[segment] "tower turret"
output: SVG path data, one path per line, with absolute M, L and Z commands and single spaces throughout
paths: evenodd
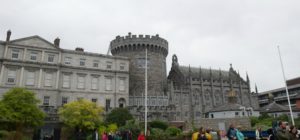
M 166 64 L 166 58 L 168 54 L 168 43 L 165 39 L 161 38 L 158 34 L 154 36 L 146 35 L 133 35 L 130 33 L 126 36 L 118 36 L 110 42 L 110 48 L 112 55 L 117 56 L 124 56 L 129 58 L 130 62 L 129 71 L 130 71 L 129 76 L 130 74 L 129 84 L 130 88 L 130 95 L 142 96 L 144 94 L 145 78 L 145 49 L 147 48 L 148 53 L 147 57 L 148 77 L 148 96 L 165 95 L 165 90 L 167 81 Z

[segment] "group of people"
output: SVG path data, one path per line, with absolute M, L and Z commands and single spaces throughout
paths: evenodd
M 122 132 L 117 131 L 116 133 L 110 132 L 109 133 L 105 132 L 102 133 L 101 140 L 132 140 L 132 133 L 130 131 L 126 131 Z M 95 140 L 99 140 L 96 138 L 95 136 Z
M 286 122 L 280 121 L 279 120 L 278 127 L 271 128 L 267 130 L 269 137 L 268 135 L 268 140 L 298 140 L 299 138 L 299 134 L 298 129 L 294 126 L 293 125 L 289 126 L 288 125 Z
M 219 134 L 215 131 L 214 131 L 210 128 L 204 129 L 202 126 L 199 130 L 199 131 L 193 133 L 192 136 L 192 140 L 219 140 L 220 138 L 220 134 Z
M 268 135 L 263 136 L 262 129 L 258 127 L 255 132 L 255 139 L 258 140 L 266 139 L 269 140 L 299 140 L 300 136 L 298 129 L 294 126 L 293 125 L 289 126 L 288 126 L 286 122 L 280 121 L 279 120 L 278 124 L 267 130 Z M 245 138 L 244 134 L 241 131 L 241 126 L 235 127 L 235 125 L 231 124 L 225 136 L 222 135 L 221 131 L 216 132 L 211 129 L 203 129 L 203 127 L 200 128 L 199 131 L 193 133 L 192 136 L 192 140 L 219 140 L 223 139 L 234 140 L 244 140 Z

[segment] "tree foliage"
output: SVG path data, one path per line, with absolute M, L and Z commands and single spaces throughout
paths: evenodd
M 35 126 L 39 126 L 43 124 L 43 120 L 45 116 L 45 114 L 39 109 L 37 105 L 39 102 L 39 100 L 35 98 L 35 94 L 31 91 L 27 90 L 23 88 L 12 88 L 12 89 L 5 93 L 2 100 L 0 102 L 0 118 L 2 121 L 6 121 L 14 123 L 18 125 L 20 125 L 28 127 Z
M 127 108 L 116 108 L 114 109 L 108 114 L 106 118 L 106 122 L 110 124 L 112 123 L 116 123 L 118 126 L 122 126 L 126 124 L 126 121 L 134 119 L 133 118 L 133 116 L 132 116 Z
M 98 106 L 94 103 L 90 101 L 83 99 L 76 101 L 66 104 L 61 108 L 59 110 L 59 116 L 60 118 L 67 126 L 75 128 L 79 128 L 85 130 L 92 130 L 96 128 L 98 124 L 102 121 L 102 116 L 103 108 Z
M 22 137 L 23 129 L 24 128 L 32 127 L 36 127 L 42 125 L 45 115 L 38 107 L 39 100 L 35 98 L 35 94 L 31 91 L 27 90 L 23 88 L 12 88 L 3 95 L 3 99 L 0 102 L 0 117 L 1 125 L 3 126 L 4 124 L 9 125 L 7 130 L 15 130 L 14 137 L 14 139 L 19 139 Z

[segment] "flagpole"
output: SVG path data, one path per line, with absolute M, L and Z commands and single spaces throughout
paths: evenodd
M 147 68 L 148 70 L 147 61 L 147 46 L 145 49 L 145 137 L 147 134 Z
M 282 72 L 285 84 L 286 94 L 288 102 L 289 110 L 290 110 L 290 114 L 293 126 L 294 125 L 295 125 L 292 111 L 291 107 L 289 94 L 286 80 L 284 69 L 282 60 L 279 46 L 277 46 L 280 60 L 281 64 Z

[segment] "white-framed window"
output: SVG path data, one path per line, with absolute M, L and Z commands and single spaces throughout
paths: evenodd
M 62 97 L 62 105 L 69 103 L 68 102 L 68 97 Z
M 70 88 L 70 75 L 65 75 L 67 74 L 63 75 L 63 88 Z
M 81 66 L 85 66 L 85 59 L 81 58 L 80 59 L 79 65 Z
M 12 59 L 19 59 L 19 50 L 15 49 L 12 49 L 12 56 L 11 54 Z
M 79 75 L 78 76 L 78 82 L 77 80 L 78 84 L 77 82 L 77 88 L 80 89 L 84 89 L 85 85 L 85 76 Z
M 110 77 L 106 77 L 105 80 L 105 90 L 112 90 L 112 78 Z
M 50 100 L 50 96 L 44 96 L 43 102 L 43 106 L 44 105 L 48 106 L 50 103 L 49 104 Z
M 125 78 L 121 78 L 119 81 L 119 90 L 121 91 L 125 91 Z
M 66 65 L 70 65 L 72 60 L 72 58 L 70 57 L 65 57 L 64 62 Z
M 48 54 L 48 61 L 49 63 L 53 63 L 54 61 L 54 59 L 55 55 L 53 54 Z
M 92 90 L 94 90 L 98 89 L 98 79 L 100 78 L 96 77 L 92 77 L 92 82 L 91 80 L 92 85 L 91 86 Z
M 12 84 L 16 83 L 16 70 L 8 70 L 7 84 L 8 83 Z
M 29 71 L 27 72 L 26 85 L 32 85 L 30 86 L 34 85 L 35 77 L 35 72 Z
M 32 51 L 30 55 L 30 60 L 35 61 L 37 60 L 38 52 L 36 52 Z
M 99 67 L 99 61 L 98 60 L 94 60 L 93 63 L 93 67 Z
M 53 77 L 52 73 L 45 73 L 45 81 L 44 79 L 45 83 L 46 88 L 47 87 L 51 87 L 52 85 L 52 75 Z
M 112 69 L 112 62 L 106 62 L 106 69 Z

